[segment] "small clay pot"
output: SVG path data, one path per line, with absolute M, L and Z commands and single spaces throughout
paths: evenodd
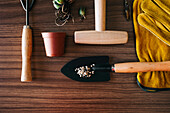
M 65 32 L 43 32 L 41 33 L 44 40 L 45 49 L 46 53 L 46 56 L 51 57 L 55 57 L 62 56 L 64 53 L 65 40 L 66 34 Z

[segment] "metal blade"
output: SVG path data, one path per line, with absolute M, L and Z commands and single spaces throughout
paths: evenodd
M 96 72 L 89 78 L 81 78 L 77 73 L 75 70 L 77 68 L 83 66 L 94 64 L 109 64 L 109 57 L 107 56 L 96 56 L 92 57 L 81 57 L 73 60 L 69 62 L 66 65 L 65 64 L 61 70 L 62 73 L 73 80 L 74 80 L 82 82 L 96 82 L 109 81 L 110 79 L 110 72 Z

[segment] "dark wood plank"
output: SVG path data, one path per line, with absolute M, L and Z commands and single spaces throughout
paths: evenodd
M 107 23 L 106 25 L 108 30 L 124 30 L 129 32 L 129 40 L 127 44 L 121 45 L 93 46 L 89 45 L 79 45 L 74 43 L 73 38 L 73 34 L 75 30 L 94 30 L 94 6 L 93 0 L 76 0 L 72 8 L 72 13 L 75 17 L 77 21 L 73 24 L 70 20 L 64 27 L 57 27 L 54 22 L 55 18 L 54 14 L 55 10 L 52 5 L 52 2 L 47 0 L 37 0 L 30 14 L 30 23 L 33 28 L 33 46 L 32 65 L 33 83 L 20 83 L 21 63 L 21 32 L 22 28 L 25 23 L 25 13 L 21 7 L 19 0 L 1 0 L 0 3 L 0 112 L 5 113 L 5 112 L 14 113 L 22 113 L 24 112 L 28 113 L 32 112 L 41 113 L 82 113 L 92 112 L 95 113 L 115 113 L 119 112 L 126 113 L 130 112 L 137 113 L 157 113 L 159 112 L 170 113 L 170 100 L 169 91 L 153 93 L 148 93 L 141 90 L 136 83 L 136 74 L 118 74 L 112 73 L 110 82 L 84 83 L 73 81 L 61 74 L 60 70 L 65 63 L 75 58 L 85 56 L 106 55 L 110 56 L 110 63 L 138 61 L 135 50 L 135 45 L 132 21 L 126 21 L 123 14 L 123 0 L 107 0 Z M 46 58 L 43 42 L 41 35 L 42 31 L 63 31 L 67 33 L 66 46 L 64 56 L 55 58 Z M 78 21 L 78 15 L 77 13 L 80 6 L 85 6 L 87 9 L 87 19 L 82 23 Z M 132 0 L 128 1 L 132 4 Z

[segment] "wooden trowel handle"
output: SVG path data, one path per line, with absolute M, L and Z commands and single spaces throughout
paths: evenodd
M 170 61 L 165 61 L 163 62 L 141 62 L 127 63 L 123 63 L 115 64 L 114 66 L 115 68 L 114 67 L 115 72 L 120 73 L 129 73 L 142 72 L 157 71 L 170 71 Z
M 98 31 L 105 31 L 105 27 L 106 15 L 106 0 L 94 0 L 95 4 L 95 30 Z
M 21 78 L 21 82 L 28 82 L 32 81 L 31 68 L 31 63 L 32 47 L 32 31 L 30 27 L 31 26 L 26 26 L 26 24 L 23 28 L 22 37 L 22 69 Z

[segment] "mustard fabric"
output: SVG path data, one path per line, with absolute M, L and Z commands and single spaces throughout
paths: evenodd
M 154 29 L 158 36 L 163 32 L 165 31 L 165 34 L 168 32 L 166 32 L 167 28 L 165 28 L 166 30 L 160 28 L 161 25 L 165 27 L 163 23 L 167 23 L 162 21 L 160 26 L 155 22 L 155 18 L 152 17 L 151 14 L 159 16 L 159 11 L 157 12 L 149 12 L 153 10 L 150 10 L 148 13 L 150 14 L 145 13 L 142 8 L 142 3 L 143 5 L 146 4 L 142 2 L 151 1 L 149 0 L 134 0 L 133 5 L 133 17 L 134 27 L 136 38 L 136 47 L 137 55 L 139 59 L 140 62 L 153 62 L 170 61 L 170 46 L 167 45 L 170 43 L 170 40 L 168 39 L 166 40 L 166 44 L 164 41 L 161 41 L 167 38 L 168 38 L 167 35 L 161 35 L 162 40 L 156 36 L 154 35 L 156 34 L 151 33 L 150 29 Z M 137 80 L 139 83 L 141 85 L 148 88 L 163 89 L 166 88 L 164 89 L 170 88 L 170 72 L 146 72 L 142 73 L 138 73 L 137 76 Z M 147 26 L 143 26 L 139 24 L 138 20 L 140 21 L 141 17 L 143 22 Z M 161 5 L 159 7 L 165 6 L 161 4 L 165 4 L 166 4 L 167 0 L 160 0 L 165 2 L 160 2 Z M 169 10 L 168 6 L 164 8 L 169 11 Z M 143 6 L 143 8 L 147 9 L 148 7 Z M 155 90 L 150 90 L 148 89 L 148 91 L 153 91 Z M 154 8 L 155 7 L 149 6 L 150 7 Z M 147 28 L 144 27 L 148 26 L 147 27 Z M 161 18 L 160 16 L 159 19 Z
M 166 44 L 170 46 L 170 11 L 169 13 L 170 5 L 170 0 L 143 0 L 141 4 L 141 8 L 143 12 L 144 13 L 139 14 L 138 19 L 139 24 L 144 27 L 152 33 L 158 38 Z M 168 7 L 169 5 L 169 9 Z

